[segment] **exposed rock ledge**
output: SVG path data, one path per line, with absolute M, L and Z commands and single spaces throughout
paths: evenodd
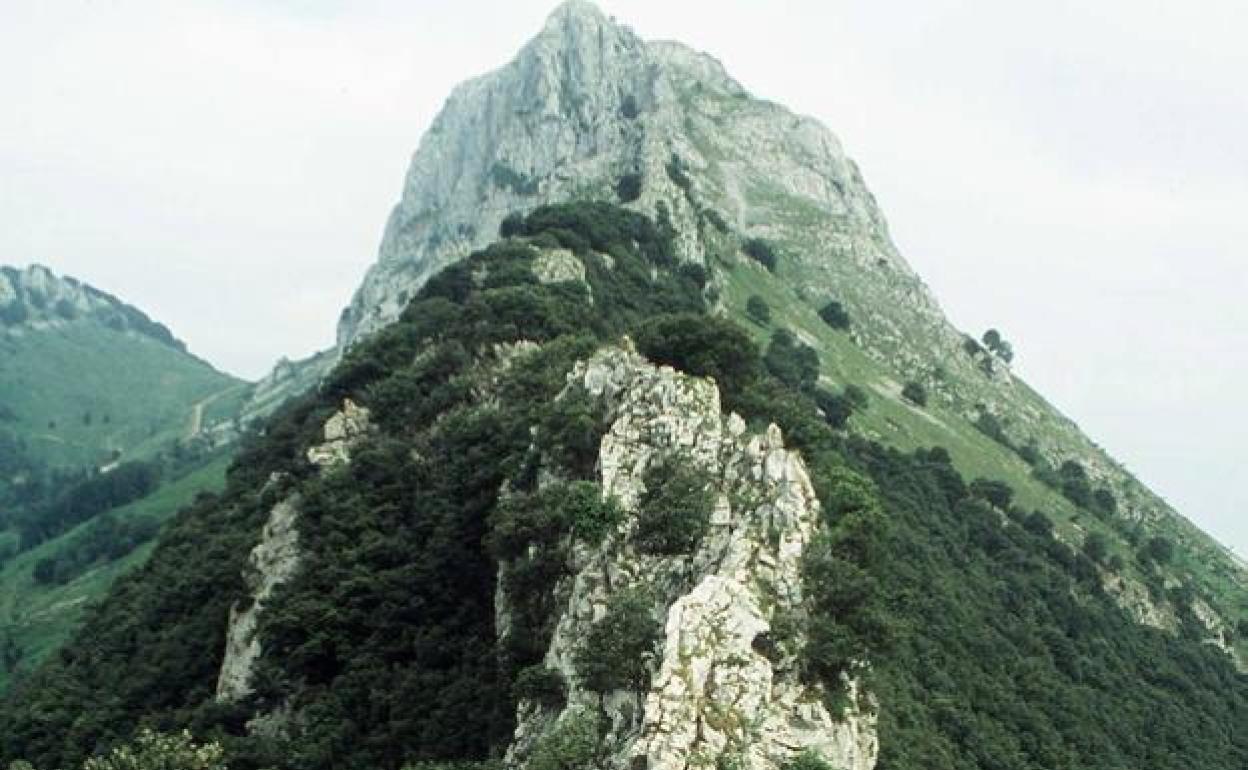
M 605 743 L 609 767 L 657 770 L 731 766 L 749 770 L 776 770 L 803 752 L 814 752 L 838 769 L 872 770 L 879 752 L 873 699 L 851 681 L 851 707 L 836 717 L 825 707 L 821 691 L 798 680 L 791 650 L 769 656 L 759 651 L 758 637 L 771 633 L 776 614 L 798 608 L 802 594 L 800 560 L 817 527 L 819 504 L 800 455 L 785 448 L 779 429 L 771 425 L 763 435 L 750 435 L 740 417 L 721 415 L 718 389 L 712 381 L 690 377 L 652 364 L 629 350 L 607 348 L 569 374 L 569 388 L 583 387 L 606 404 L 611 425 L 600 447 L 598 467 L 603 490 L 631 511 L 636 505 L 646 469 L 673 450 L 710 473 L 719 496 L 710 532 L 693 555 L 660 558 L 637 553 L 629 539 L 636 520 L 630 516 L 597 548 L 576 554 L 576 573 L 559 588 L 567 598 L 545 661 L 563 674 L 570 688 L 567 706 L 555 713 L 527 701 L 520 704 L 516 736 L 508 756 L 509 765 L 520 766 L 544 734 L 560 721 L 588 711 L 604 713 L 608 722 Z M 573 661 L 576 648 L 616 592 L 643 585 L 656 595 L 655 613 L 665 618 L 663 648 L 648 692 L 596 694 L 579 685 Z M 498 603 L 505 614 L 508 602 L 502 587 Z

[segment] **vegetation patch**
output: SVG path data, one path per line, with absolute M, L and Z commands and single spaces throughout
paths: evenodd
M 711 515 L 716 500 L 711 477 L 687 458 L 672 455 L 648 468 L 643 477 L 645 489 L 638 502 L 635 542 L 639 551 L 650 555 L 671 556 L 691 553 L 696 549 L 709 528 Z

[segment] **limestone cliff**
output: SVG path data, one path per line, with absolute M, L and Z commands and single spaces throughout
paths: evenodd
M 801 558 L 817 527 L 820 506 L 801 458 L 786 448 L 777 427 L 752 436 L 737 415 L 722 416 L 716 384 L 653 365 L 629 350 L 605 349 L 569 374 L 569 390 L 583 388 L 605 408 L 610 426 L 598 452 L 598 471 L 604 496 L 616 498 L 625 510 L 635 510 L 647 469 L 674 456 L 707 474 L 717 499 L 708 533 L 693 553 L 666 557 L 639 552 L 632 539 L 638 520 L 628 515 L 599 547 L 578 547 L 575 573 L 558 588 L 564 604 L 545 662 L 569 683 L 568 702 L 558 711 L 527 700 L 519 705 L 517 736 L 508 755 L 511 765 L 521 765 L 545 737 L 587 714 L 606 714 L 601 730 L 607 766 L 671 769 L 699 766 L 771 770 L 808 751 L 842 769 L 871 770 L 878 752 L 872 697 L 850 681 L 851 705 L 842 713 L 830 714 L 820 689 L 799 679 L 794 657 L 803 640 L 778 637 L 778 619 L 800 613 L 802 606 Z M 661 651 L 653 661 L 650 687 L 644 692 L 619 691 L 601 694 L 588 690 L 576 665 L 577 649 L 615 598 L 632 591 L 645 595 L 663 624 Z M 510 599 L 501 583 L 499 603 L 505 617 Z
M 246 605 L 232 607 L 226 634 L 226 644 L 215 695 L 218 701 L 233 702 L 246 697 L 252 690 L 252 678 L 262 651 L 258 630 L 258 622 L 266 601 L 277 587 L 295 574 L 300 562 L 298 528 L 299 496 L 291 492 L 274 505 L 260 534 L 260 540 L 251 552 L 245 577 L 250 589 L 250 600 Z M 341 409 L 327 420 L 323 430 L 324 442 L 308 449 L 307 460 L 324 471 L 350 462 L 350 451 L 370 430 L 369 411 L 346 399 Z M 285 482 L 283 478 L 272 478 L 269 486 L 279 487 Z
M 185 353 L 185 344 L 173 336 L 167 327 L 149 318 L 145 313 L 109 294 L 69 276 L 59 276 L 43 265 L 31 265 L 21 270 L 6 266 L 0 267 L 0 333 L 19 334 L 24 330 L 50 328 L 81 320 L 90 320 L 117 331 L 144 335 Z
M 1008 362 L 966 341 L 892 243 L 885 218 L 857 168 L 834 135 L 818 122 L 751 95 L 713 58 L 676 43 L 644 40 L 584 0 L 559 5 L 536 36 L 508 65 L 456 87 L 420 143 L 406 176 L 401 198 L 390 215 L 377 258 L 338 325 L 337 354 L 393 320 L 430 274 L 495 239 L 506 216 L 550 203 L 579 199 L 618 200 L 670 226 L 681 258 L 708 266 L 715 292 L 740 294 L 724 310 L 741 312 L 745 296 L 775 281 L 788 317 L 809 321 L 798 337 L 820 349 L 818 308 L 835 298 L 852 316 L 851 349 L 826 350 L 823 375 L 831 382 L 855 381 L 921 424 L 883 415 L 861 431 L 870 438 L 904 447 L 927 441 L 948 447 L 965 467 L 980 467 L 983 455 L 1001 455 L 1010 483 L 1035 486 L 1027 494 L 1045 507 L 1065 506 L 1060 496 L 1039 487 L 1015 452 L 1024 447 L 1053 468 L 1071 459 L 1083 464 L 1093 482 L 1112 491 L 1121 519 L 1163 529 L 1218 575 L 1183 576 L 1208 595 L 1248 587 L 1248 575 L 1227 552 L 1184 520 L 1026 384 L 1012 375 Z M 742 253 L 754 238 L 772 244 L 781 265 L 773 278 Z M 919 414 L 900 395 L 903 382 L 919 382 L 931 393 L 931 409 Z M 997 445 L 975 429 L 991 419 Z

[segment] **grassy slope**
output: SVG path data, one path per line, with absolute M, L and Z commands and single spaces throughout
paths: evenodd
M 129 459 L 142 457 L 185 435 L 193 403 L 239 385 L 239 381 L 210 367 L 207 363 L 142 335 L 118 332 L 84 320 L 49 328 L 0 336 L 0 401 L 17 416 L 17 420 L 0 425 L 26 439 L 27 451 L 53 465 L 99 464 L 114 450 L 121 450 Z
M 968 478 L 982 477 L 1005 481 L 1014 488 L 1016 502 L 1024 508 L 1043 510 L 1055 521 L 1059 535 L 1072 544 L 1079 544 L 1089 532 L 1099 532 L 1107 536 L 1111 552 L 1123 556 L 1129 577 L 1143 578 L 1133 562 L 1133 553 L 1117 532 L 1095 517 L 1080 511 L 1061 495 L 1032 477 L 1029 465 L 979 431 L 966 417 L 941 405 L 936 398 L 925 408 L 914 407 L 900 397 L 901 385 L 889 371 L 861 351 L 847 333 L 831 329 L 784 279 L 748 262 L 727 269 L 724 300 L 729 311 L 765 346 L 774 328 L 788 327 L 819 351 L 821 362 L 821 378 L 834 389 L 853 383 L 867 390 L 871 397 L 869 408 L 850 419 L 854 430 L 883 443 L 905 449 L 938 446 L 947 448 L 957 468 Z M 1187 521 L 1176 517 L 1150 523 L 1151 530 L 1189 545 L 1178 550 L 1171 573 L 1197 585 L 1233 620 L 1248 616 L 1239 577 L 1229 570 L 1226 558 L 1207 559 L 1208 551 L 1221 548 Z M 772 321 L 766 328 L 748 318 L 744 309 L 748 297 L 755 294 L 762 296 L 772 309 Z M 1040 396 L 1024 386 L 1024 393 L 1038 408 L 1053 410 Z M 1248 659 L 1248 640 L 1238 639 L 1237 647 L 1243 659 Z
M 116 578 L 143 562 L 151 550 L 151 541 L 119 560 L 98 566 L 65 585 L 41 586 L 34 582 L 31 575 L 34 564 L 42 558 L 56 554 L 82 536 L 91 523 L 87 522 L 15 558 L 0 570 L 0 634 L 9 633 L 23 652 L 22 668 L 29 668 L 62 643 L 79 624 L 84 608 L 92 601 L 103 595 Z M 192 500 L 198 492 L 219 490 L 224 485 L 224 474 L 231 458 L 221 455 L 194 471 L 163 485 L 147 497 L 112 511 L 121 520 L 145 515 L 163 521 Z M 0 668 L 0 691 L 7 685 L 8 675 Z

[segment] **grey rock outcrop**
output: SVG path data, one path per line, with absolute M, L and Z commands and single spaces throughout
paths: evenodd
M 718 499 L 707 535 L 692 554 L 660 557 L 638 552 L 630 540 L 637 518 L 629 517 L 597 548 L 578 547 L 575 573 L 559 587 L 565 602 L 546 656 L 546 665 L 561 672 L 570 686 L 566 706 L 554 713 L 533 702 L 521 702 L 516 736 L 507 760 L 518 767 L 547 734 L 583 714 L 602 710 L 607 720 L 607 766 L 672 770 L 696 766 L 732 766 L 756 770 L 775 770 L 803 752 L 813 752 L 840 769 L 871 770 L 878 752 L 873 699 L 850 680 L 851 706 L 836 716 L 825 707 L 820 689 L 803 683 L 796 674 L 795 653 L 802 639 L 785 640 L 768 655 L 758 642 L 776 633 L 775 620 L 802 607 L 801 557 L 817 528 L 819 504 L 800 456 L 786 448 L 777 427 L 752 436 L 739 416 L 722 416 L 716 384 L 652 365 L 632 351 L 606 348 L 569 374 L 569 388 L 583 388 L 606 407 L 610 426 L 599 450 L 598 465 L 603 494 L 616 498 L 627 511 L 636 507 L 647 468 L 674 454 L 708 474 Z M 662 648 L 647 692 L 592 693 L 582 685 L 576 669 L 576 652 L 594 623 L 604 615 L 613 596 L 639 587 L 654 598 L 654 614 L 664 619 Z M 506 617 L 509 600 L 500 582 L 499 612 Z
M 252 678 L 262 650 L 257 631 L 258 620 L 266 601 L 278 585 L 292 577 L 299 564 L 298 533 L 295 525 L 298 514 L 298 499 L 290 496 L 273 507 L 262 531 L 261 540 L 251 552 L 246 580 L 251 593 L 251 601 L 247 606 L 231 608 L 223 662 L 218 677 L 216 697 L 221 702 L 234 702 L 247 696 L 252 690 Z
M 235 702 L 251 693 L 255 667 L 263 651 L 257 632 L 259 620 L 267 601 L 277 587 L 295 575 L 300 563 L 298 530 L 299 500 L 297 495 L 289 495 L 273 506 L 261 533 L 259 542 L 249 555 L 247 572 L 244 577 L 250 592 L 249 602 L 231 609 L 227 630 L 224 658 L 218 677 L 216 697 L 221 702 Z M 369 411 L 346 399 L 340 410 L 328 419 L 323 428 L 324 442 L 308 449 L 307 460 L 324 471 L 350 462 L 350 450 L 371 430 Z M 275 484 L 283 483 L 281 478 L 271 480 Z
M 647 42 L 601 13 L 591 2 L 566 2 L 551 15 L 542 31 L 507 66 L 457 87 L 422 140 L 409 168 L 401 199 L 389 218 L 377 261 L 340 320 L 339 349 L 393 320 L 409 297 L 433 272 L 496 239 L 500 223 L 509 213 L 578 198 L 614 199 L 620 179 L 635 174 L 640 183 L 634 206 L 654 216 L 662 206 L 674 224 L 683 258 L 703 262 L 711 250 L 728 249 L 703 222 L 711 208 L 735 228 L 753 235 L 778 236 L 777 208 L 798 204 L 827 214 L 819 234 L 825 248 L 852 256 L 854 267 L 883 262 L 905 277 L 907 295 L 927 308 L 936 306 L 888 240 L 886 225 L 857 171 L 832 134 L 816 122 L 750 96 L 713 58 L 671 42 Z M 810 254 L 811 265 L 827 264 L 824 253 Z M 671 164 L 686 168 L 686 184 Z
M 23 330 L 53 328 L 76 322 L 92 322 L 119 332 L 141 335 L 178 350 L 185 351 L 185 344 L 173 336 L 167 327 L 151 319 L 143 312 L 111 295 L 69 276 L 59 276 L 43 265 L 31 265 L 21 270 L 7 266 L 0 267 L 0 334 L 21 334 Z

